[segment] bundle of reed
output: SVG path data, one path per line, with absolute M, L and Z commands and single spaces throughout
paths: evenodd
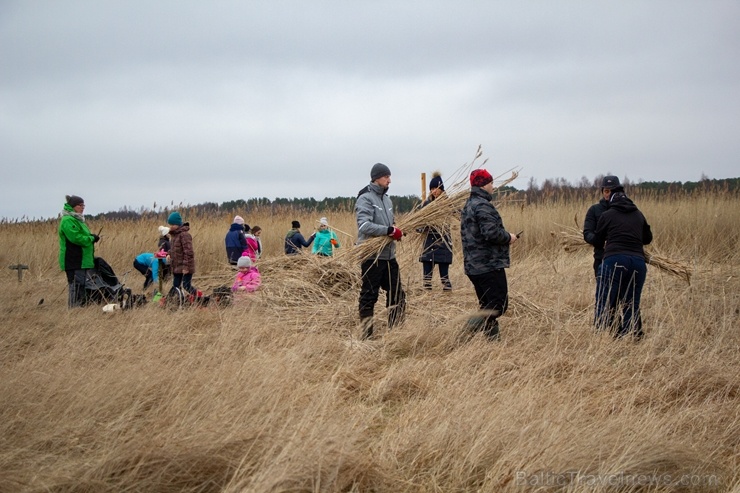
M 444 193 L 424 207 L 418 207 L 413 211 L 398 218 L 396 225 L 413 242 L 423 243 L 424 235 L 413 235 L 413 233 L 426 231 L 430 228 L 442 233 L 449 231 L 452 220 L 459 220 L 459 215 L 469 196 L 469 175 L 476 161 L 481 155 L 480 146 L 472 163 L 460 167 L 453 175 L 454 180 Z M 360 262 L 369 258 L 377 257 L 386 246 L 393 241 L 389 236 L 370 238 L 347 252 L 347 256 L 355 262 Z M 509 177 L 501 181 L 503 174 L 495 177 L 496 188 L 503 187 L 514 181 L 518 176 L 518 170 L 508 170 L 505 174 L 510 173 Z M 484 160 L 479 167 L 483 166 L 488 160 Z
M 676 276 L 684 280 L 689 284 L 693 271 L 689 264 L 669 258 L 661 254 L 656 252 L 654 247 L 646 246 L 645 251 L 646 260 L 648 264 L 668 273 Z M 556 237 L 565 251 L 570 252 L 576 251 L 584 247 L 592 247 L 583 238 L 581 230 L 571 227 L 565 227 L 565 229 L 557 232 L 551 232 L 551 236 Z
M 269 279 L 272 284 L 284 286 L 297 280 L 309 283 L 312 292 L 320 292 L 322 299 L 341 295 L 347 291 L 356 289 L 359 284 L 359 274 L 355 265 L 348 263 L 347 258 L 337 255 L 333 257 L 326 257 L 304 253 L 294 255 L 277 257 L 259 262 L 259 266 L 263 279 Z
M 557 232 L 551 231 L 551 236 L 555 237 L 566 252 L 571 252 L 576 251 L 584 247 L 591 247 L 583 238 L 583 234 L 579 229 L 571 227 L 565 227 L 565 229 Z
M 656 252 L 652 247 L 646 247 L 645 252 L 647 263 L 652 266 L 683 279 L 689 284 L 693 274 L 693 270 L 690 265 L 684 262 L 674 260 Z

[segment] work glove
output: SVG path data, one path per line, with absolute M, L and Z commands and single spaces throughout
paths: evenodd
M 336 239 L 332 238 L 330 241 L 331 244 L 336 247 L 338 243 Z
M 100 236 L 96 234 L 92 234 L 93 239 L 93 243 L 97 243 L 100 239 Z
M 392 237 L 395 241 L 400 241 L 403 235 L 403 232 L 398 228 L 392 226 L 388 228 L 388 236 Z

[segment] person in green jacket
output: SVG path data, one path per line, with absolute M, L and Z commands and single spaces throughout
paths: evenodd
M 60 248 L 59 255 L 59 264 L 62 270 L 66 273 L 69 293 L 68 298 L 68 307 L 72 308 L 84 305 L 86 300 L 85 283 L 88 270 L 94 268 L 94 244 L 100 240 L 99 236 L 90 232 L 83 214 L 85 207 L 84 201 L 81 197 L 73 195 L 67 195 L 58 231 Z

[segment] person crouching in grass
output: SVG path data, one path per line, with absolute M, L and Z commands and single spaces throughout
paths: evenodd
M 243 255 L 237 262 L 238 271 L 231 289 L 235 294 L 246 293 L 251 293 L 257 290 L 261 284 L 261 274 L 248 255 Z

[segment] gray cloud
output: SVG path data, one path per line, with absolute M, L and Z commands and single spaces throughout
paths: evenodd
M 714 178 L 737 176 L 740 61 L 739 6 L 733 1 L 579 2 L 437 1 L 325 2 L 3 2 L 0 10 L 0 157 L 5 169 L 0 191 L 0 217 L 51 217 L 59 211 L 66 192 L 85 196 L 90 213 L 156 204 L 214 202 L 253 197 L 351 196 L 366 183 L 371 164 L 385 161 L 394 172 L 391 194 L 419 194 L 418 174 L 438 169 L 451 174 L 482 144 L 493 172 L 521 166 L 521 177 L 515 186 L 525 187 L 528 180 L 563 177 L 574 182 L 609 171 L 637 180 L 698 180 L 703 173 Z

